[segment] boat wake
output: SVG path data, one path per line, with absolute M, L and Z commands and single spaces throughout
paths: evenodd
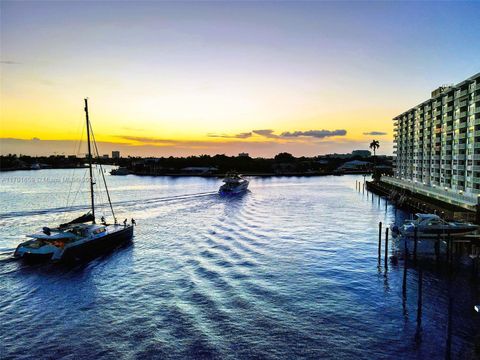
M 83 211 L 90 209 L 88 206 L 80 205 L 76 205 L 78 206 L 62 207 L 44 209 L 40 209 L 27 211 L 17 211 L 4 213 L 0 214 L 0 218 L 6 219 L 11 218 L 24 217 L 57 213 L 61 213 L 78 211 L 82 210 Z M 114 205 L 137 205 L 140 201 L 144 204 L 156 204 L 160 202 L 169 202 L 183 200 L 193 199 L 201 197 L 207 197 L 218 194 L 215 192 L 202 192 L 200 193 L 187 194 L 165 197 L 158 197 L 149 199 L 141 200 L 131 200 L 115 202 L 111 203 Z

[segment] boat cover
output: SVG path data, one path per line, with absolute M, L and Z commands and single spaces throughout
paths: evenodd
M 69 222 L 62 224 L 60 224 L 60 228 L 62 228 L 67 227 L 67 226 L 72 224 L 83 223 L 91 221 L 94 221 L 94 219 L 93 215 L 89 212 Z

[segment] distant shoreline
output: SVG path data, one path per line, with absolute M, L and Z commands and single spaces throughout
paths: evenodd
M 355 171 L 333 172 L 298 172 L 274 173 L 250 172 L 241 172 L 243 176 L 264 177 L 305 177 L 326 176 L 357 175 L 370 175 L 372 171 Z M 139 176 L 164 177 L 193 177 L 216 178 L 222 178 L 226 176 L 226 173 L 210 173 L 206 174 L 186 173 L 171 173 L 159 174 L 137 173 L 131 173 L 126 175 L 110 175 L 121 177 L 131 175 Z M 88 167 L 72 167 L 60 167 L 36 169 L 23 168 L 9 169 L 0 169 L 0 172 L 29 171 L 51 170 L 72 169 L 84 169 Z

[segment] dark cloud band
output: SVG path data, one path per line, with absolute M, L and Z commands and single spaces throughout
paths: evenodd
M 380 136 L 387 135 L 387 133 L 385 132 L 376 131 L 372 131 L 370 132 L 364 132 L 363 135 L 376 136 Z

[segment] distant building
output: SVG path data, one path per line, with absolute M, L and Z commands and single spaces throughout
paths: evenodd
M 345 170 L 343 171 L 352 170 L 364 170 L 368 169 L 371 165 L 371 163 L 369 162 L 357 160 L 354 160 L 346 162 L 337 169 L 339 170 Z
M 109 155 L 108 154 L 104 154 L 103 156 L 102 154 L 102 159 L 109 159 Z
M 249 157 L 249 153 L 241 152 L 243 153 L 240 153 L 239 152 L 238 157 Z
M 112 159 L 119 159 L 120 157 L 120 151 L 112 151 Z
M 328 158 L 345 159 L 349 159 L 355 157 L 367 158 L 371 157 L 371 152 L 368 150 L 353 150 L 352 153 L 342 154 L 332 153 L 334 154 L 328 154 L 321 156 L 318 157 L 320 158 Z
M 359 157 L 366 158 L 371 157 L 371 152 L 368 150 L 355 150 L 351 152 L 352 157 L 358 156 Z

